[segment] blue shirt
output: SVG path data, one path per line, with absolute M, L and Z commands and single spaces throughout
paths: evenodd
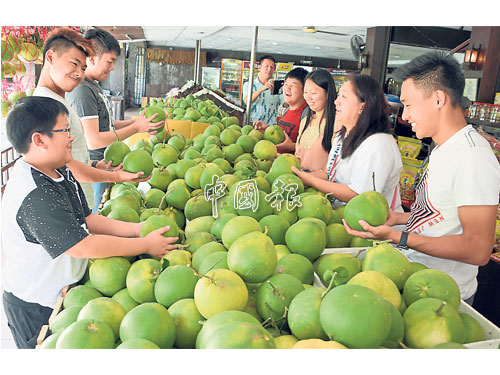
M 282 94 L 272 95 L 271 90 L 264 90 L 251 105 L 251 114 L 250 119 L 252 122 L 262 120 L 265 124 L 272 125 L 277 123 L 278 107 L 285 102 L 284 101 Z M 264 86 L 259 80 L 257 76 L 253 82 L 253 93 L 254 93 Z M 244 83 L 243 90 L 243 97 L 248 96 L 248 81 Z

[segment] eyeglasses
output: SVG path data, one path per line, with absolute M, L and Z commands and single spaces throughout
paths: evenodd
M 65 129 L 51 130 L 49 131 L 53 133 L 66 132 L 68 134 L 68 138 L 71 137 L 71 132 L 70 128 L 63 128 Z

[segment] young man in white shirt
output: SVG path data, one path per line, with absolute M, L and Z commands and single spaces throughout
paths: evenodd
M 366 232 L 353 231 L 344 223 L 350 234 L 366 238 L 388 239 L 404 248 L 403 252 L 409 259 L 446 272 L 455 279 L 460 289 L 462 299 L 471 305 L 476 291 L 478 266 L 487 264 L 493 249 L 496 217 L 500 191 L 500 167 L 489 144 L 472 126 L 467 124 L 460 104 L 465 83 L 464 76 L 457 61 L 450 55 L 434 52 L 416 58 L 398 70 L 402 83 L 401 98 L 404 108 L 402 118 L 408 121 L 418 138 L 431 137 L 437 146 L 431 152 L 427 169 L 416 190 L 416 199 L 409 213 L 399 213 L 391 212 L 385 225 L 373 227 L 360 219 L 360 223 Z M 390 226 L 406 223 L 406 231 L 400 232 Z

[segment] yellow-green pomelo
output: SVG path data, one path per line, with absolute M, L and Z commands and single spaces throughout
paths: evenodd
M 78 315 L 83 306 L 78 305 L 74 305 L 60 311 L 49 323 L 50 325 L 49 327 L 52 333 L 59 333 L 63 331 L 67 327 L 74 322 L 77 321 Z
M 261 140 L 256 143 L 254 147 L 253 153 L 257 159 L 261 159 L 266 160 L 276 157 L 277 153 L 277 149 L 274 143 L 271 142 L 267 140 Z
M 315 338 L 312 339 L 300 340 L 291 349 L 348 349 L 345 346 L 335 341 L 327 341 Z
M 219 327 L 208 339 L 204 348 L 211 349 L 272 349 L 276 348 L 274 339 L 270 333 L 259 324 L 244 322 L 232 322 Z
M 329 291 L 323 299 L 320 306 L 320 319 L 322 327 L 330 339 L 338 342 L 350 348 L 376 348 L 383 343 L 389 332 L 391 324 L 391 317 L 390 306 L 382 297 L 372 290 L 366 287 L 358 285 L 341 285 Z
M 126 286 L 126 276 L 131 266 L 130 262 L 123 257 L 111 257 L 107 258 L 94 259 L 89 268 L 89 276 L 93 286 L 105 296 L 111 296 Z
M 382 347 L 387 348 L 400 348 L 402 342 L 404 338 L 404 323 L 403 318 L 399 310 L 390 303 L 388 302 L 390 308 L 391 314 L 391 327 L 388 334 L 386 338 L 382 344 Z
M 145 221 L 150 217 L 154 215 L 166 215 L 166 213 L 158 208 L 148 208 L 143 210 L 139 218 L 141 222 Z
M 289 227 L 285 236 L 286 245 L 292 253 L 300 254 L 312 261 L 319 257 L 324 250 L 326 245 L 326 227 L 312 220 L 306 219 L 301 219 Z
M 299 254 L 289 254 L 284 256 L 277 262 L 276 267 L 275 273 L 278 274 L 284 273 L 289 274 L 294 276 L 298 279 L 304 284 L 312 284 L 314 272 L 313 266 L 310 260 L 303 256 Z
M 461 318 L 464 325 L 464 344 L 481 341 L 485 341 L 486 339 L 485 331 L 479 322 L 473 317 L 466 313 L 458 312 Z
M 130 152 L 124 157 L 123 162 L 123 169 L 128 172 L 137 173 L 141 171 L 144 173 L 141 177 L 146 177 L 150 176 L 154 168 L 154 164 L 153 160 L 151 156 L 148 152 L 144 150 L 139 149 Z
M 243 311 L 235 310 L 228 310 L 216 314 L 209 318 L 204 322 L 200 331 L 196 339 L 196 349 L 204 348 L 208 340 L 215 330 L 226 324 L 233 322 L 248 322 L 252 323 L 259 324 L 259 322 L 255 317 L 248 313 Z
M 231 144 L 235 144 L 239 136 L 238 132 L 232 129 L 227 128 L 221 132 L 219 137 L 222 143 L 227 146 Z
M 123 162 L 124 157 L 130 152 L 129 146 L 123 142 L 117 141 L 112 143 L 105 149 L 104 154 L 104 158 L 106 162 L 112 161 L 112 166 L 116 167 Z
M 162 269 L 161 263 L 154 259 L 140 259 L 133 263 L 130 268 L 126 278 L 126 286 L 131 297 L 137 302 L 141 304 L 147 302 L 155 302 L 154 291 L 154 287 L 156 280 L 160 274 Z
M 410 260 L 410 270 L 411 274 L 415 273 L 416 272 L 424 269 L 428 269 L 428 267 L 423 264 L 422 264 L 418 262 L 411 262 Z
M 54 333 L 44 339 L 42 343 L 37 347 L 40 349 L 55 349 L 56 347 L 57 341 L 59 337 L 62 332 L 62 330 L 55 333 Z M 2 104 L 4 103 L 3 101 Z
M 417 300 L 423 298 L 433 297 L 447 302 L 456 309 L 458 309 L 460 302 L 460 290 L 455 280 L 449 275 L 442 271 L 434 269 L 424 269 L 414 273 L 409 277 L 404 285 L 403 294 L 406 305 L 409 306 Z
M 184 179 L 186 171 L 190 168 L 195 166 L 196 164 L 197 163 L 193 160 L 189 159 L 181 159 L 175 163 L 175 169 L 177 178 L 182 179 Z
M 354 236 L 353 236 L 349 244 L 349 247 L 372 247 L 374 243 L 374 240 L 370 239 L 365 239 L 360 237 Z
M 168 308 L 175 302 L 184 298 L 192 298 L 194 295 L 194 288 L 198 280 L 198 278 L 192 269 L 184 265 L 176 265 L 167 267 L 157 278 L 154 288 L 154 293 L 156 301 Z
M 147 118 L 152 116 L 157 113 L 158 115 L 151 121 L 154 123 L 158 122 L 163 121 L 165 120 L 166 116 L 164 109 L 162 107 L 154 105 L 152 105 L 147 107 L 144 111 L 144 116 Z
M 213 269 L 229 269 L 227 261 L 227 257 L 228 251 L 218 251 L 213 253 L 206 255 L 201 262 L 199 266 L 199 270 L 198 270 L 200 274 L 204 274 Z
M 278 261 L 283 257 L 291 253 L 287 246 L 285 245 L 275 245 L 275 249 L 277 254 L 277 261 Z
M 239 156 L 243 154 L 243 148 L 238 144 L 234 143 L 223 147 L 222 149 L 223 153 L 223 157 L 230 163 L 234 163 Z M 230 129 L 225 129 L 228 130 L 233 131 Z
M 158 303 L 152 302 L 143 303 L 129 311 L 123 319 L 120 328 L 120 338 L 122 342 L 135 338 L 142 338 L 151 341 L 163 349 L 167 349 L 172 348 L 175 341 L 176 333 L 176 329 L 174 321 L 165 307 Z
M 409 277 L 411 272 L 410 269 L 410 262 L 402 253 L 392 246 L 386 243 L 380 243 L 375 245 L 367 251 L 363 259 L 362 266 L 362 271 L 372 270 L 381 272 L 390 278 L 395 283 L 399 290 L 402 290 L 406 281 Z
M 194 349 L 197 336 L 202 327 L 201 323 L 204 319 L 197 309 L 193 298 L 186 298 L 176 302 L 169 307 L 168 310 L 175 323 L 176 331 L 175 347 L 183 349 Z
M 258 221 L 267 216 L 273 214 L 273 209 L 270 202 L 267 202 L 265 199 L 267 194 L 263 190 L 258 190 L 258 206 L 254 212 L 253 207 L 245 208 L 237 208 L 238 215 L 243 216 L 248 216 L 252 217 Z
M 141 338 L 133 338 L 131 339 L 126 340 L 128 341 L 122 343 L 115 348 L 117 349 L 160 349 L 159 346 L 152 342 L 148 340 Z
M 139 198 L 133 193 L 129 194 L 124 194 L 120 195 L 113 199 L 112 203 L 111 204 L 111 211 L 112 211 L 120 207 L 128 207 L 134 209 L 137 213 L 138 214 L 140 213 L 141 203 Z M 132 191 L 129 188 L 128 191 Z M 127 191 L 127 189 L 124 190 Z
M 212 216 L 212 205 L 211 201 L 207 201 L 204 195 L 202 194 L 191 198 L 186 202 L 184 209 L 184 213 L 187 220 L 192 220 L 198 217 L 205 216 Z
M 297 294 L 290 304 L 287 318 L 288 324 L 293 335 L 300 340 L 315 338 L 325 340 L 329 339 L 321 325 L 319 311 L 325 288 L 313 287 L 304 290 Z
M 185 174 L 184 178 L 187 185 L 193 189 L 198 189 L 201 187 L 200 182 L 201 176 L 206 166 L 202 165 L 197 165 L 188 169 L 185 173 Z
M 273 207 L 273 214 L 281 217 L 288 221 L 288 222 L 291 225 L 298 221 L 297 208 L 298 207 L 294 207 L 290 210 L 289 211 L 289 206 L 287 206 L 286 201 L 283 200 L 280 205 L 279 210 L 277 207 Z
M 152 160 L 156 166 L 161 166 L 166 167 L 171 164 L 176 162 L 178 157 L 178 152 L 171 146 L 167 144 L 161 144 L 156 147 L 152 153 Z
M 335 286 L 341 285 L 346 283 L 355 275 L 361 271 L 361 262 L 351 254 L 343 253 L 333 253 L 329 254 L 322 254 L 313 264 L 315 271 L 320 278 L 320 279 L 325 286 L 328 286 L 333 276 L 334 278 L 333 282 Z
M 341 248 L 348 247 L 350 242 L 351 242 L 352 236 L 348 234 L 346 229 L 342 224 L 335 223 L 327 225 L 327 234 L 327 243 L 326 248 Z
M 223 214 L 218 216 L 218 217 L 213 224 L 210 230 L 210 233 L 218 239 L 221 240 L 222 238 L 222 231 L 227 222 L 231 219 L 237 216 L 236 214 L 226 213 Z
M 454 307 L 439 299 L 435 298 L 423 298 L 414 302 L 408 307 L 403 316 L 405 327 L 405 344 L 413 348 L 421 348 L 419 349 L 431 348 L 438 344 L 450 342 L 463 343 L 465 335 L 464 326 L 462 319 Z
M 169 266 L 180 265 L 184 265 L 186 266 L 192 263 L 191 262 L 192 255 L 189 251 L 185 250 L 176 249 L 170 251 L 162 257 L 168 260 L 169 262 Z
M 233 242 L 237 239 L 241 237 L 245 234 L 255 231 L 261 231 L 262 233 L 262 228 L 257 220 L 251 217 L 245 216 L 238 216 L 229 220 L 225 225 L 222 231 L 222 242 L 226 248 L 230 248 Z
M 112 349 L 115 345 L 115 337 L 110 326 L 106 323 L 96 319 L 83 319 L 73 323 L 61 332 L 56 344 L 56 349 Z
M 142 225 L 140 231 L 140 236 L 143 237 L 147 236 L 150 232 L 166 226 L 170 226 L 170 229 L 163 233 L 163 236 L 168 237 L 179 237 L 179 229 L 175 221 L 168 216 L 164 215 L 151 215 Z
M 276 349 L 292 349 L 292 348 L 298 341 L 298 340 L 295 336 L 291 335 L 283 335 L 281 336 L 275 337 L 274 340 L 276 345 Z
M 211 228 L 215 221 L 215 219 L 211 216 L 202 216 L 194 219 L 190 221 L 186 224 L 185 230 L 185 234 L 186 238 L 190 238 L 196 235 L 201 232 L 210 233 Z
M 125 310 L 127 312 L 138 305 L 138 304 L 130 295 L 127 288 L 124 288 L 119 291 L 112 296 L 111 298 L 116 301 L 120 303 Z
M 302 206 L 298 207 L 297 212 L 299 219 L 302 219 L 312 217 L 318 218 L 327 224 L 329 223 L 332 211 L 331 204 L 327 199 L 319 195 L 309 194 L 301 199 Z M 280 179 L 279 176 L 275 181 Z
M 377 271 L 362 271 L 353 276 L 347 283 L 347 285 L 359 285 L 367 287 L 373 290 L 386 300 L 391 303 L 394 307 L 398 309 L 401 305 L 401 295 L 398 289 L 394 283 L 386 276 L 382 273 Z
M 289 307 L 291 302 L 297 294 L 304 290 L 303 284 L 294 276 L 287 274 L 275 274 L 261 284 L 258 289 L 256 297 L 257 301 L 257 309 L 259 314 L 263 319 L 267 319 L 271 317 L 277 322 L 282 322 L 285 318 L 285 312 Z
M 270 125 L 272 126 L 268 126 L 264 132 L 264 136 L 265 140 L 271 141 L 274 145 L 282 143 L 285 139 L 285 137 L 283 129 L 278 125 Z
M 162 210 L 166 208 L 167 204 L 163 198 L 164 198 L 165 194 L 165 192 L 159 189 L 155 188 L 151 188 L 144 196 L 144 206 L 148 208 L 159 208 Z
M 369 224 L 373 226 L 379 226 L 385 223 L 387 219 L 389 211 L 389 206 L 385 197 L 380 193 L 373 191 L 367 191 L 356 196 L 347 203 L 344 210 L 344 217 L 348 225 L 353 229 L 361 231 L 365 231 L 364 230 L 359 223 L 359 220 L 364 220 Z
M 152 188 L 156 188 L 161 190 L 165 192 L 167 189 L 168 185 L 172 182 L 174 178 L 168 170 L 163 168 L 154 168 L 152 172 L 152 174 L 151 178 L 147 181 Z
M 195 287 L 194 294 L 195 303 L 200 313 L 207 319 L 220 312 L 228 310 L 237 310 L 241 311 L 246 307 L 248 300 L 248 291 L 242 279 L 233 271 L 222 269 L 217 269 L 209 271 L 204 277 L 199 279 Z
M 193 255 L 192 260 L 192 266 L 197 270 L 199 270 L 200 266 L 206 257 L 211 254 L 217 252 L 227 252 L 227 249 L 221 244 L 217 242 L 213 241 L 214 242 L 209 242 L 200 246 Z
M 167 195 L 165 198 L 166 202 L 173 207 L 180 210 L 184 210 L 185 206 L 187 202 L 190 198 L 190 193 L 186 187 L 179 184 L 180 185 L 174 186 L 169 186 L 167 191 Z
M 272 184 L 276 178 L 284 174 L 294 173 L 293 172 L 290 167 L 294 166 L 300 170 L 301 168 L 300 163 L 296 157 L 293 154 L 285 153 L 278 156 L 273 162 L 268 174 L 266 175 L 266 179 Z
M 92 319 L 101 321 L 109 325 L 113 332 L 115 339 L 119 339 L 119 328 L 123 318 L 127 313 L 120 303 L 108 297 L 100 297 L 90 301 L 81 309 L 77 320 Z
M 240 145 L 245 153 L 252 153 L 257 142 L 255 138 L 248 135 L 242 135 L 237 139 L 236 144 Z
M 210 242 L 215 242 L 216 238 L 212 235 L 209 233 L 204 232 L 200 232 L 195 236 L 190 238 L 186 238 L 186 240 L 182 243 L 187 246 L 186 250 L 193 254 L 203 245 Z
M 274 273 L 276 267 L 277 257 L 273 242 L 268 236 L 259 231 L 255 231 L 246 234 L 235 240 L 231 245 L 228 251 L 227 260 L 229 269 L 237 273 L 245 282 L 254 283 L 259 283 L 264 281 Z
M 74 287 L 69 289 L 66 295 L 63 300 L 63 307 L 66 309 L 70 307 L 75 305 L 80 306 L 84 306 L 87 302 L 91 300 L 102 296 L 102 294 L 97 290 L 95 288 L 84 285 L 78 285 Z
M 275 245 L 281 244 L 285 244 L 285 236 L 286 232 L 290 226 L 287 220 L 277 215 L 268 215 L 261 219 L 259 223 L 265 233 L 267 229 L 266 235 L 270 237 L 274 244 Z

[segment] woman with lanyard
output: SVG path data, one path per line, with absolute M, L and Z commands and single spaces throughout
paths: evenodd
M 295 150 L 295 155 L 300 162 L 302 170 L 313 172 L 323 169 L 328 159 L 328 154 L 331 147 L 332 137 L 334 133 L 335 115 L 335 107 L 334 102 L 336 98 L 336 93 L 334 81 L 330 73 L 323 69 L 319 69 L 309 73 L 305 78 L 304 91 L 304 98 L 309 107 L 309 111 L 304 111 L 300 124 Z
M 335 208 L 343 205 L 358 194 L 374 189 L 384 195 L 393 210 L 402 212 L 399 190 L 399 180 L 402 167 L 401 156 L 393 136 L 390 133 L 389 119 L 385 111 L 386 102 L 382 91 L 378 83 L 371 77 L 364 75 L 350 75 L 342 86 L 335 101 L 336 111 L 336 120 L 343 126 L 335 133 L 327 164 L 327 171 L 321 171 L 310 173 L 292 167 L 293 171 L 299 176 L 305 185 L 311 186 L 335 198 L 334 204 Z

